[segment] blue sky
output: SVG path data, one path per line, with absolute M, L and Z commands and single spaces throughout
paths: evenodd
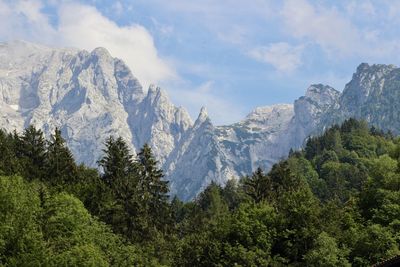
M 239 120 L 256 107 L 280 103 L 291 103 L 302 94 L 311 83 L 328 84 L 341 91 L 360 62 L 393 64 L 397 65 L 400 58 L 400 1 L 392 0 L 351 0 L 347 1 L 301 0 L 274 1 L 270 0 L 126 0 L 114 1 L 108 0 L 64 1 L 48 0 L 12 1 L 0 0 L 0 40 L 22 39 L 54 46 L 72 46 L 89 50 L 99 46 L 106 47 L 112 55 L 124 59 L 146 88 L 151 82 L 157 84 L 166 90 L 174 103 L 185 107 L 195 119 L 201 106 L 206 106 L 212 120 L 217 124 L 231 123 Z

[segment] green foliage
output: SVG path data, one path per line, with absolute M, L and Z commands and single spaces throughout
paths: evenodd
M 316 266 L 314 267 L 323 266 L 329 267 L 344 266 L 351 266 L 345 257 L 342 251 L 339 249 L 335 238 L 331 237 L 325 232 L 321 232 L 317 238 L 315 242 L 315 247 L 308 252 L 305 256 L 305 261 L 307 266 Z
M 168 185 L 168 181 L 163 180 L 163 174 L 162 170 L 158 168 L 157 163 L 152 153 L 150 146 L 145 144 L 138 154 L 138 161 L 136 164 L 136 170 L 139 178 L 137 188 L 137 193 L 139 197 L 138 201 L 140 206 L 140 217 L 145 219 L 146 222 L 141 221 L 142 227 L 141 232 L 145 234 L 142 238 L 149 238 L 146 234 L 146 231 L 149 235 L 152 227 L 153 227 L 164 232 L 168 230 L 168 226 L 166 223 L 168 222 L 170 215 L 169 204 L 168 200 L 169 198 L 168 194 L 169 190 Z
M 0 177 L 0 264 L 15 266 L 108 266 L 117 264 L 119 266 L 130 266 L 141 263 L 145 265 L 147 260 L 143 261 L 140 250 L 124 242 L 122 238 L 112 233 L 108 227 L 91 216 L 78 199 L 66 193 L 59 193 L 46 198 L 44 204 L 40 199 L 40 185 L 36 183 L 26 183 L 21 177 L 16 176 L 12 177 Z
M 203 212 L 203 216 L 209 219 L 213 219 L 222 216 L 226 215 L 228 211 L 228 206 L 222 195 L 222 188 L 217 184 L 212 182 L 199 196 L 197 200 L 197 203 Z
M 51 185 L 60 187 L 61 190 L 69 184 L 76 182 L 74 180 L 77 176 L 77 167 L 73 158 L 72 154 L 65 144 L 65 140 L 61 137 L 61 131 L 56 127 L 54 135 L 52 135 L 49 142 L 48 142 L 46 154 L 46 173 L 47 179 Z
M 225 266 L 266 266 L 272 263 L 272 247 L 277 236 L 277 215 L 273 207 L 264 203 L 257 204 L 243 204 L 234 212 L 227 228 L 224 249 L 224 262 Z
M 105 181 L 120 198 L 125 198 L 128 188 L 136 186 L 131 184 L 133 179 L 129 176 L 133 173 L 134 164 L 133 166 L 133 157 L 130 153 L 129 149 L 127 145 L 122 138 L 117 138 L 115 141 L 113 137 L 109 137 L 105 144 L 106 147 L 103 151 L 105 155 L 102 159 L 98 161 L 100 167 L 102 167 L 104 173 L 102 177 Z
M 21 163 L 22 168 L 20 173 L 25 177 L 31 180 L 34 179 L 44 179 L 46 172 L 45 173 L 46 159 L 46 144 L 43 133 L 40 129 L 36 129 L 35 127 L 31 125 L 26 129 L 21 137 L 15 135 L 16 149 L 16 153 Z
M 39 265 L 47 260 L 46 245 L 43 238 L 43 235 L 38 224 L 42 210 L 40 204 L 39 195 L 34 193 L 38 188 L 37 184 L 28 185 L 21 177 L 15 176 L 7 177 L 3 175 L 0 179 L 0 264 L 15 266 L 32 265 Z
M 101 217 L 105 219 L 107 223 L 113 225 L 114 230 L 131 238 L 133 236 L 134 226 L 133 217 L 137 215 L 136 190 L 138 182 L 138 178 L 134 170 L 135 168 L 133 160 L 127 145 L 121 138 L 115 140 L 111 136 L 106 142 L 106 147 L 104 151 L 105 155 L 99 162 L 99 166 L 103 168 L 104 174 L 101 176 L 104 184 L 102 191 L 107 191 L 107 188 L 111 194 L 105 209 Z
M 115 139 L 111 137 L 106 141 L 105 155 L 99 162 L 100 167 L 103 169 L 104 173 L 101 177 L 103 182 L 99 187 L 99 191 L 107 193 L 109 197 L 104 201 L 105 207 L 98 208 L 101 217 L 108 223 L 112 225 L 115 231 L 122 234 L 130 239 L 139 242 L 149 242 L 158 239 L 160 231 L 165 233 L 169 230 L 169 226 L 172 222 L 168 193 L 168 182 L 163 180 L 163 172 L 159 169 L 149 146 L 145 145 L 139 153 L 137 160 L 133 160 L 133 156 L 129 150 L 128 145 L 120 138 Z
M 360 231 L 356 238 L 356 242 L 354 248 L 351 252 L 351 256 L 355 265 L 361 266 L 370 265 L 371 262 L 378 262 L 383 260 L 381 259 L 387 259 L 400 253 L 399 246 L 390 230 L 380 225 L 375 224 L 371 224 L 365 228 Z
M 242 177 L 241 183 L 242 182 L 243 191 L 257 203 L 258 203 L 267 198 L 268 194 L 272 192 L 272 183 L 270 177 L 264 174 L 264 173 L 261 168 L 258 168 L 253 174 L 252 176 L 247 176 L 243 178 Z
M 0 173 L 3 174 L 7 175 L 11 175 L 19 173 L 21 169 L 21 165 L 19 161 L 18 160 L 16 153 L 16 139 L 13 134 L 8 134 L 4 131 L 0 129 L 0 152 L 1 150 L 0 157 Z
M 260 169 L 238 181 L 231 179 L 224 186 L 213 182 L 191 202 L 183 202 L 176 198 L 169 199 L 168 185 L 149 146 L 145 144 L 135 158 L 122 138 L 110 138 L 105 143 L 104 155 L 98 162 L 102 173 L 82 165 L 77 166 L 58 129 L 46 142 L 43 133 L 31 126 L 21 135 L 0 131 L 0 176 L 0 193 L 0 266 L 11 266 L 368 266 L 400 253 L 400 140 L 375 128 L 368 129 L 366 122 L 349 119 L 340 126 L 334 126 L 319 137 L 309 137 L 303 150 L 290 153 L 288 158 L 274 165 L 268 173 Z

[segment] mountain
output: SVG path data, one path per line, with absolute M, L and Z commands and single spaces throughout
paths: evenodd
M 374 65 L 370 65 L 363 63 L 358 67 L 351 80 L 345 87 L 339 99 L 337 105 L 332 106 L 330 110 L 325 114 L 321 120 L 321 126 L 328 126 L 334 123 L 341 123 L 347 118 L 352 117 L 360 119 L 364 119 L 374 126 L 386 131 L 390 131 L 395 134 L 400 134 L 400 69 L 393 65 L 384 65 L 380 64 Z
M 113 135 L 121 136 L 125 139 L 132 140 L 132 135 L 127 121 L 129 116 L 122 102 L 128 106 L 140 102 L 144 94 L 139 83 L 131 74 L 122 61 L 112 58 L 106 50 L 101 48 L 96 49 L 90 53 L 73 49 L 54 49 L 23 42 L 18 41 L 10 43 L 2 44 L 0 48 L 0 66 L 1 104 L 2 115 L 0 123 L 7 131 L 15 128 L 19 131 L 31 124 L 41 129 L 48 135 L 53 132 L 55 127 L 60 128 L 77 160 L 93 166 L 101 152 L 102 148 L 101 144 L 106 136 Z M 131 148 L 135 149 L 132 143 Z
M 145 91 L 124 62 L 111 56 L 105 48 L 98 48 L 90 52 L 76 49 L 47 47 L 21 41 L 15 41 L 0 44 L 0 126 L 9 131 L 21 131 L 31 123 L 43 130 L 48 137 L 58 126 L 77 161 L 95 167 L 102 154 L 104 140 L 110 135 L 122 136 L 134 152 L 146 143 L 150 144 L 156 157 L 170 182 L 171 192 L 184 200 L 192 199 L 212 181 L 223 184 L 228 180 L 249 174 L 258 167 L 268 169 L 276 162 L 287 155 L 290 148 L 300 148 L 308 136 L 317 134 L 332 124 L 339 123 L 350 117 L 365 119 L 371 124 L 398 134 L 400 130 L 400 69 L 392 65 L 369 65 L 364 63 L 359 66 L 342 93 L 329 86 L 320 84 L 311 85 L 304 95 L 291 104 L 282 104 L 257 108 L 240 122 L 224 126 L 214 126 L 205 109 L 201 110 L 198 118 L 194 123 L 185 109 L 173 105 L 163 90 L 154 86 Z
M 1 112 L 0 123 L 2 127 L 10 131 L 15 129 L 19 131 L 31 124 L 42 129 L 47 136 L 53 132 L 55 127 L 60 128 L 78 162 L 83 162 L 91 166 L 96 166 L 96 162 L 101 155 L 105 138 L 111 135 L 120 136 L 127 140 L 133 151 L 148 143 L 152 145 L 158 159 L 162 163 L 184 133 L 193 124 L 187 112 L 181 108 L 174 107 L 162 91 L 158 88 L 151 87 L 146 94 L 138 80 L 134 77 L 129 69 L 121 60 L 112 57 L 105 48 L 98 48 L 90 52 L 73 49 L 58 49 L 46 47 L 20 41 L 0 44 L 0 108 Z
M 351 80 L 345 87 L 342 93 L 327 85 L 319 84 L 310 85 L 305 94 L 292 104 L 282 104 L 257 108 L 253 111 L 242 121 L 231 125 L 221 126 L 213 126 L 209 118 L 202 112 L 199 118 L 170 156 L 164 167 L 171 182 L 172 192 L 177 194 L 181 199 L 189 200 L 198 194 L 212 181 L 223 184 L 228 180 L 249 174 L 259 167 L 269 170 L 272 165 L 288 155 L 289 149 L 300 149 L 308 137 L 312 135 L 317 135 L 332 125 L 341 123 L 345 120 L 352 117 L 365 120 L 370 124 L 378 127 L 383 130 L 392 132 L 396 134 L 400 134 L 400 69 L 392 65 L 370 65 L 363 63 L 358 67 Z

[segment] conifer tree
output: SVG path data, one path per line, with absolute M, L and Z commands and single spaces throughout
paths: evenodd
M 148 144 L 145 144 L 138 154 L 138 159 L 137 170 L 139 178 L 138 191 L 141 200 L 143 211 L 148 216 L 154 220 L 156 226 L 162 226 L 164 221 L 167 220 L 168 212 L 168 194 L 169 190 L 168 185 L 168 181 L 163 180 L 163 171 L 157 167 L 157 163 Z
M 133 157 L 130 152 L 128 147 L 124 140 L 120 137 L 116 139 L 109 137 L 106 141 L 105 145 L 106 147 L 103 151 L 105 154 L 103 158 L 98 161 L 99 165 L 103 170 L 104 173 L 102 177 L 105 182 L 114 190 L 118 197 L 122 198 L 126 197 L 127 190 L 132 189 L 136 185 L 132 180 L 132 175 L 134 172 L 134 166 Z
M 242 183 L 243 191 L 249 196 L 257 203 L 267 198 L 267 196 L 272 194 L 272 186 L 270 178 L 265 174 L 261 168 L 257 168 L 257 170 L 253 173 L 251 177 L 248 176 L 242 179 Z
M 22 137 L 19 138 L 16 134 L 14 134 L 16 138 L 16 146 L 17 157 L 19 157 L 22 163 L 23 169 L 23 176 L 29 179 L 34 179 L 36 178 L 42 180 L 45 174 L 46 156 L 46 144 L 43 133 L 40 129 L 36 129 L 33 125 L 30 125 L 23 133 Z
M 77 167 L 73 158 L 71 151 L 65 146 L 65 141 L 61 135 L 61 131 L 57 128 L 56 128 L 54 133 L 51 137 L 49 142 L 46 155 L 47 159 L 46 163 L 47 171 L 46 176 L 48 177 L 48 181 L 53 185 L 63 186 L 62 185 L 74 182 L 76 180 L 77 172 Z
M 136 227 L 134 220 L 138 213 L 138 207 L 136 198 L 137 184 L 137 177 L 133 160 L 128 147 L 124 140 L 120 137 L 116 139 L 109 137 L 105 144 L 106 148 L 103 150 L 105 154 L 103 158 L 97 162 L 103 171 L 102 179 L 111 190 L 116 202 L 111 211 L 110 218 L 105 219 L 113 224 L 116 230 L 130 237 L 132 237 L 133 232 Z
M 14 138 L 12 134 L 8 134 L 4 131 L 0 129 L 0 152 L 1 150 L 0 157 L 0 173 L 8 175 L 10 175 L 18 173 L 20 169 L 18 159 L 16 158 Z

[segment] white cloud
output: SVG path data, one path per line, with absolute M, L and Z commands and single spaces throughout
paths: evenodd
M 277 43 L 272 43 L 267 46 L 258 47 L 253 49 L 249 52 L 249 56 L 261 62 L 267 63 L 271 65 L 276 69 L 281 72 L 289 72 L 293 71 L 299 67 L 302 63 L 301 58 L 303 47 L 301 46 L 291 46 L 290 44 L 283 42 Z
M 59 23 L 58 32 L 62 39 L 64 44 L 75 46 L 86 49 L 91 50 L 99 46 L 106 47 L 113 56 L 123 59 L 131 68 L 133 72 L 146 87 L 151 83 L 158 83 L 162 81 L 175 78 L 175 73 L 166 62 L 159 57 L 152 37 L 146 29 L 138 24 L 134 25 L 121 27 L 112 21 L 101 15 L 95 8 L 76 4 L 69 4 L 61 7 L 59 11 Z
M 390 17 L 395 11 L 395 5 L 389 5 L 389 15 L 378 12 L 376 7 L 369 1 L 353 1 L 344 6 L 344 10 L 341 10 L 341 6 L 331 6 L 312 3 L 306 0 L 286 0 L 281 13 L 284 25 L 288 34 L 306 43 L 314 43 L 321 47 L 328 57 L 333 60 L 356 57 L 361 58 L 365 61 L 381 61 L 385 59 L 393 60 L 398 57 L 399 40 L 397 36 L 391 37 L 385 35 L 389 28 L 394 29 L 397 25 L 393 24 L 382 24 L 383 21 L 387 22 L 387 17 Z M 354 16 L 365 21 L 361 25 L 356 23 Z M 366 23 L 371 19 L 375 19 L 373 25 Z M 387 9 L 383 3 L 380 11 Z M 386 29 L 381 27 L 382 25 L 386 25 Z
M 152 37 L 148 31 L 140 25 L 135 24 L 127 26 L 120 26 L 104 16 L 95 8 L 90 6 L 69 2 L 60 4 L 58 8 L 58 25 L 54 26 L 49 21 L 49 15 L 42 12 L 42 2 L 38 0 L 28 1 L 21 0 L 12 2 L 8 1 L 0 1 L 0 38 L 4 40 L 21 39 L 52 45 L 69 46 L 85 49 L 90 51 L 99 46 L 107 48 L 113 56 L 123 59 L 130 67 L 135 76 L 140 80 L 142 84 L 146 87 L 151 83 L 157 83 L 176 78 L 176 74 L 172 67 L 167 64 L 158 54 Z
M 0 38 L 4 40 L 22 39 L 33 40 L 37 40 L 41 38 L 43 43 L 50 41 L 55 33 L 55 31 L 49 22 L 47 17 L 40 12 L 43 6 L 41 1 L 34 0 L 30 1 L 15 1 L 13 2 L 0 0 Z
M 316 43 L 327 52 L 337 55 L 338 54 L 346 56 L 351 54 L 357 52 L 361 42 L 360 34 L 356 27 L 350 21 L 334 8 L 327 8 L 320 6 L 316 7 L 305 0 L 286 0 L 282 10 L 283 20 L 288 32 L 293 36 L 297 38 L 303 38 L 312 41 Z

